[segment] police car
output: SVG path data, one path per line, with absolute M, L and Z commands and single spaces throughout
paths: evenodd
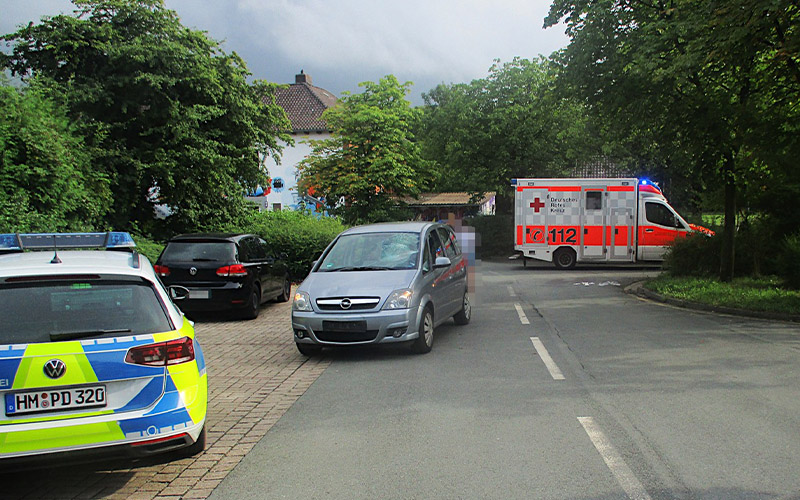
M 198 453 L 204 449 L 207 402 L 207 376 L 204 358 L 192 325 L 172 302 L 170 295 L 157 278 L 149 261 L 134 250 L 134 242 L 128 233 L 75 233 L 67 234 L 0 234 L 0 399 L 5 405 L 0 414 L 0 465 L 48 455 L 92 458 L 110 453 L 138 456 L 181 449 L 181 455 Z

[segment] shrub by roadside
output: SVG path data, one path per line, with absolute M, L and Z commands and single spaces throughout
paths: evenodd
M 234 227 L 227 227 L 225 231 L 253 233 L 260 235 L 278 255 L 284 254 L 289 264 L 291 279 L 296 280 L 301 280 L 309 273 L 312 263 L 332 240 L 342 231 L 346 228 L 338 218 L 325 217 L 317 218 L 307 212 L 284 210 L 286 211 L 253 213 L 247 221 Z

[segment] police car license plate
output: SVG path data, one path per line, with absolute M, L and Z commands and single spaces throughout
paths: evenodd
M 209 299 L 211 293 L 207 290 L 190 290 L 189 293 L 189 298 L 192 299 Z
M 21 414 L 68 410 L 79 408 L 98 408 L 107 406 L 105 385 L 91 385 L 78 387 L 58 389 L 49 389 L 11 393 L 5 393 L 5 409 L 8 416 Z

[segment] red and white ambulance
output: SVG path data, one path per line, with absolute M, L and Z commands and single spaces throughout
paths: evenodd
M 577 262 L 621 262 L 660 261 L 673 241 L 696 231 L 710 232 L 706 229 L 689 224 L 670 206 L 658 186 L 648 181 L 634 178 L 585 178 L 537 179 L 511 179 L 515 190 L 515 250 L 519 251 L 524 259 L 531 258 L 552 262 L 559 268 L 573 268 Z

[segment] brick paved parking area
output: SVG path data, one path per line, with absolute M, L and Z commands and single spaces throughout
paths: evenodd
M 171 461 L 161 458 L 138 464 L 124 463 L 99 463 L 0 474 L 0 498 L 39 499 L 128 499 L 133 500 L 200 499 L 207 498 L 215 488 L 321 374 L 330 363 L 323 358 L 307 359 L 299 354 L 293 342 L 290 321 L 290 303 L 271 303 L 262 307 L 259 318 L 251 321 L 211 318 L 201 318 L 195 325 L 199 341 L 206 356 L 209 380 L 209 411 L 207 419 L 207 446 L 205 452 L 190 458 Z

